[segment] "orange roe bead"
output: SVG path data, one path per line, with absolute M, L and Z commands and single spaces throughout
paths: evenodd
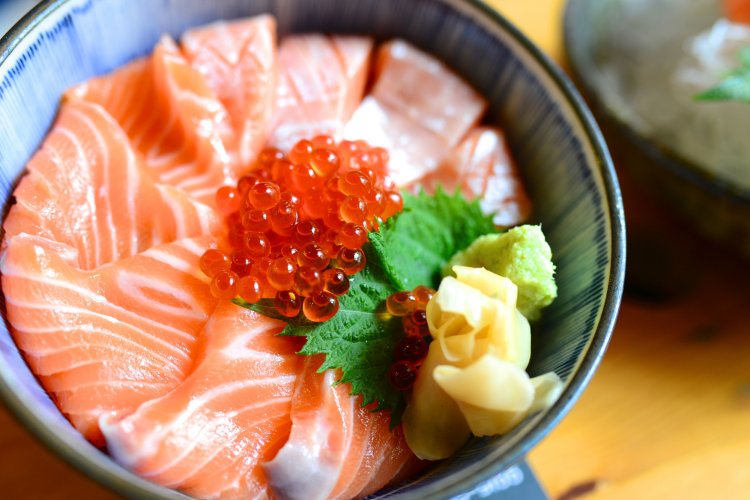
M 426 311 L 418 309 L 411 314 L 404 315 L 402 321 L 403 328 L 407 335 L 424 337 L 430 333 L 426 318 Z
M 289 290 L 284 290 L 277 293 L 274 299 L 274 307 L 280 315 L 287 317 L 294 317 L 298 315 L 302 305 L 299 295 L 293 291 Z
M 325 192 L 327 196 L 330 200 L 343 200 L 347 197 L 340 189 L 339 184 L 341 176 L 339 175 L 332 175 L 326 182 L 325 188 Z
M 323 188 L 312 188 L 304 194 L 304 210 L 313 218 L 318 219 L 322 219 L 326 211 L 329 200 Z
M 231 263 L 231 270 L 238 274 L 241 278 L 250 274 L 254 262 L 250 255 L 243 249 L 233 251 L 230 257 Z
M 336 296 L 326 291 L 318 291 L 306 298 L 303 303 L 303 310 L 305 315 L 310 321 L 317 322 L 323 322 L 332 318 L 338 312 L 339 306 L 339 302 Z
M 360 172 L 367 177 L 371 181 L 372 185 L 376 185 L 378 181 L 378 176 L 375 170 L 372 169 L 367 167 L 363 167 L 359 169 L 359 173 Z
M 254 277 L 259 280 L 261 284 L 263 289 L 268 289 L 272 288 L 268 281 L 267 277 L 267 273 L 270 268 L 273 264 L 275 260 L 268 258 L 262 258 L 257 261 L 254 265 L 251 271 L 250 276 Z
M 322 229 L 318 223 L 312 220 L 308 220 L 299 223 L 292 234 L 292 241 L 301 246 L 309 242 L 315 242 L 319 241 L 322 235 Z
M 320 271 L 310 266 L 302 266 L 297 269 L 294 280 L 294 286 L 301 295 L 306 297 L 316 292 L 324 289 L 324 282 Z
M 228 227 L 231 227 L 242 223 L 242 215 L 239 211 L 235 211 L 226 217 L 225 220 Z
M 254 209 L 245 213 L 242 219 L 242 226 L 248 231 L 265 233 L 271 229 L 271 221 L 268 212 L 261 210 Z
M 339 189 L 344 195 L 363 196 L 372 188 L 372 180 L 360 171 L 352 170 L 341 175 L 338 184 Z
M 297 270 L 297 266 L 292 260 L 285 257 L 282 257 L 275 260 L 267 272 L 267 278 L 270 285 L 277 290 L 287 290 L 291 289 L 294 283 L 295 274 Z
M 237 189 L 230 186 L 222 186 L 217 190 L 216 197 L 216 204 L 219 211 L 225 216 L 234 212 L 240 208 L 241 202 L 240 194 Z
M 335 146 L 335 142 L 333 138 L 329 136 L 323 135 L 314 137 L 311 142 L 314 149 L 333 149 Z
M 313 147 L 311 142 L 307 140 L 303 139 L 296 143 L 292 148 L 289 153 L 288 157 L 291 162 L 296 165 L 304 163 L 310 163 L 311 156 L 313 152 Z
M 396 359 L 400 361 L 409 361 L 415 366 L 420 366 L 427 355 L 428 351 L 428 347 L 425 341 L 420 336 L 409 336 L 399 341 L 396 345 Z
M 301 266 L 308 266 L 318 270 L 322 270 L 326 268 L 330 262 L 330 258 L 323 247 L 318 244 L 313 242 L 309 242 L 302 247 L 297 257 L 297 263 Z
M 335 173 L 338 171 L 341 165 L 341 161 L 339 155 L 334 150 L 328 149 L 317 149 L 312 152 L 310 160 L 310 164 L 317 174 L 322 177 L 326 177 Z
M 258 179 L 258 182 L 268 182 L 273 181 L 271 173 L 270 168 L 263 168 L 253 171 L 254 175 L 256 175 Z
M 291 182 L 291 176 L 295 165 L 286 159 L 282 159 L 275 162 L 272 168 L 272 177 L 273 181 L 279 184 L 285 184 Z
M 229 270 L 231 267 L 231 258 L 221 251 L 216 249 L 209 249 L 203 254 L 199 260 L 199 267 L 204 274 L 210 278 L 212 278 L 218 274 L 221 270 Z
M 240 178 L 237 185 L 237 189 L 241 197 L 245 197 L 250 188 L 260 181 L 257 175 L 250 173 Z
M 300 163 L 295 166 L 291 176 L 293 182 L 296 188 L 301 191 L 305 191 L 313 187 L 320 186 L 322 185 L 322 179 L 318 177 L 318 176 L 311 166 L 305 163 Z
M 341 216 L 341 210 L 342 202 L 338 200 L 335 200 L 330 202 L 323 217 L 323 222 L 328 228 L 337 230 L 341 228 L 346 222 Z
M 296 262 L 298 253 L 299 255 L 300 247 L 295 244 L 291 243 L 287 243 L 282 246 L 281 247 L 279 252 L 281 257 L 288 258 L 294 262 Z
M 295 208 L 299 209 L 302 205 L 302 199 L 297 196 L 289 191 L 284 191 L 286 192 L 281 193 L 281 201 L 286 201 L 292 204 Z
M 248 192 L 248 198 L 254 209 L 268 210 L 274 207 L 280 200 L 280 190 L 278 185 L 273 182 L 259 182 L 252 187 Z
M 230 245 L 235 248 L 239 248 L 243 246 L 243 242 L 246 231 L 242 224 L 238 224 L 231 227 L 229 231 L 228 238 Z
M 391 177 L 387 175 L 379 177 L 377 185 L 380 188 L 384 191 L 390 191 L 396 189 L 395 183 Z
M 264 148 L 260 153 L 258 157 L 258 163 L 263 166 L 268 168 L 272 167 L 275 162 L 284 158 L 283 152 L 278 149 L 274 148 Z
M 386 201 L 386 207 L 384 211 L 381 216 L 381 219 L 385 220 L 393 216 L 399 212 L 403 209 L 403 199 L 400 193 L 393 191 L 388 191 L 385 193 Z
M 349 196 L 341 203 L 340 212 L 341 219 L 347 222 L 363 225 L 368 216 L 368 206 L 366 201 L 362 198 L 358 196 Z
M 343 270 L 332 268 L 325 271 L 322 276 L 325 290 L 337 296 L 341 296 L 347 293 L 350 287 L 350 281 L 348 275 Z
M 382 165 L 386 165 L 389 161 L 390 157 L 389 153 L 386 149 L 379 147 L 374 147 L 369 150 L 370 154 L 378 158 Z
M 247 302 L 253 304 L 261 300 L 263 295 L 263 289 L 261 281 L 259 279 L 252 276 L 247 276 L 240 278 L 238 285 L 238 295 Z
M 404 360 L 395 362 L 389 372 L 389 381 L 393 387 L 399 390 L 405 390 L 411 388 L 418 378 L 418 370 L 411 362 Z
M 390 313 L 395 316 L 405 316 L 414 312 L 417 308 L 418 303 L 412 292 L 406 291 L 398 292 L 391 295 L 387 298 L 386 303 L 387 308 Z
M 243 242 L 243 246 L 250 258 L 257 261 L 258 260 L 267 257 L 271 251 L 271 244 L 268 239 L 263 233 L 255 232 L 248 232 L 244 237 Z
M 346 223 L 339 231 L 338 238 L 343 246 L 349 249 L 355 249 L 360 248 L 368 239 L 367 231 L 362 226 L 351 223 Z
M 294 205 L 287 201 L 280 201 L 273 209 L 270 214 L 270 219 L 273 230 L 282 235 L 286 236 L 290 236 L 294 228 L 298 221 L 298 212 Z
M 433 289 L 422 285 L 418 285 L 412 292 L 416 298 L 419 305 L 422 306 L 426 306 L 427 304 L 432 298 L 437 291 Z
M 349 156 L 357 152 L 361 149 L 359 145 L 352 141 L 344 140 L 340 142 L 338 149 Z
M 366 258 L 361 249 L 354 249 L 342 248 L 339 253 L 336 260 L 337 262 L 337 267 L 343 270 L 346 274 L 351 276 L 361 271 L 364 267 L 366 263 Z
M 332 229 L 327 229 L 323 235 L 320 242 L 321 246 L 325 249 L 327 254 L 330 256 L 337 255 L 342 247 L 341 243 L 339 239 L 339 231 Z
M 372 188 L 363 196 L 368 206 L 368 213 L 370 217 L 380 217 L 385 210 L 386 206 L 386 198 L 382 191 L 376 188 Z
M 210 290 L 213 296 L 221 300 L 227 300 L 235 298 L 237 295 L 237 288 L 239 277 L 236 273 L 226 270 L 222 270 L 217 274 L 215 275 L 210 284 Z

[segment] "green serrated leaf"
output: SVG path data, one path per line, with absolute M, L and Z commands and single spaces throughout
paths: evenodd
M 427 285 L 436 288 L 441 280 L 440 269 L 457 252 L 466 248 L 479 236 L 498 232 L 490 216 L 485 216 L 481 211 L 478 201 L 468 202 L 457 192 L 453 195 L 448 195 L 439 186 L 434 196 L 429 196 L 423 192 L 416 196 L 404 194 L 404 212 L 388 220 L 380 229 L 378 233 L 370 233 L 370 240 L 386 274 L 399 290 L 411 290 L 420 285 Z
M 400 290 L 411 290 L 418 285 L 438 286 L 442 266 L 458 251 L 465 249 L 479 236 L 497 232 L 491 218 L 483 215 L 477 201 L 469 203 L 457 192 L 452 197 L 439 188 L 433 197 L 420 192 L 418 196 L 404 195 L 404 211 L 381 224 L 379 233 L 370 233 L 370 241 L 362 247 L 366 257 L 366 267 L 351 278 L 349 291 L 339 298 L 339 312 L 331 319 L 322 323 L 310 322 L 302 313 L 292 319 L 282 316 L 276 311 L 272 300 L 264 299 L 253 305 L 236 298 L 233 303 L 288 323 L 279 336 L 305 336 L 307 340 L 299 355 L 326 354 L 321 370 L 341 368 L 343 373 L 340 382 L 351 383 L 352 395 L 362 394 L 365 406 L 377 401 L 377 407 L 372 411 L 391 410 L 391 429 L 400 423 L 405 406 L 404 393 L 392 387 L 387 376 L 395 360 L 395 344 L 405 336 L 401 319 L 390 315 L 385 308 L 386 297 Z

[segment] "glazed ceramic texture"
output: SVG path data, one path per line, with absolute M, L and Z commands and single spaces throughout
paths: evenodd
M 605 144 L 585 105 L 563 73 L 493 10 L 478 2 L 455 0 L 229 0 L 60 0 L 43 2 L 2 40 L 0 70 L 0 187 L 6 213 L 12 201 L 11 194 L 26 165 L 54 119 L 60 95 L 70 85 L 108 71 L 151 50 L 161 34 L 167 32 L 177 37 L 187 28 L 222 19 L 231 19 L 269 12 L 277 17 L 281 35 L 300 32 L 368 33 L 382 40 L 400 36 L 444 60 L 492 101 L 487 120 L 504 128 L 535 205 L 534 220 L 541 224 L 553 250 L 560 295 L 534 331 L 533 353 L 529 371 L 532 376 L 555 370 L 567 384 L 562 397 L 550 410 L 530 417 L 504 437 L 471 439 L 457 455 L 436 465 L 426 473 L 370 498 L 409 499 L 446 499 L 467 491 L 516 463 L 562 419 L 582 392 L 603 355 L 619 309 L 624 269 L 624 218 L 617 182 Z M 87 442 L 69 424 L 34 378 L 4 325 L 0 329 L 0 396 L 23 423 L 54 451 L 98 481 L 131 498 L 152 499 L 188 498 L 180 493 L 153 484 L 125 470 Z

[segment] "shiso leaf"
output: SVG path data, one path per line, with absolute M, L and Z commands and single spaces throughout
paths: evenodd
M 739 53 L 740 66 L 731 72 L 716 86 L 704 92 L 698 94 L 694 96 L 694 100 L 711 102 L 730 101 L 745 102 L 750 103 L 750 47 L 743 47 Z
M 484 215 L 479 206 L 479 201 L 467 202 L 459 192 L 449 196 L 439 185 L 433 197 L 422 192 L 416 196 L 404 193 L 404 211 L 385 222 L 378 233 L 370 233 L 370 240 L 385 272 L 399 290 L 413 290 L 418 284 L 437 288 L 441 279 L 441 269 L 457 252 L 466 248 L 480 236 L 499 232 L 492 222 L 492 217 Z
M 451 197 L 439 187 L 434 197 L 424 193 L 414 196 L 404 193 L 404 210 L 381 225 L 378 233 L 370 233 L 368 242 L 362 248 L 366 257 L 366 264 L 363 270 L 350 278 L 350 290 L 339 298 L 339 312 L 330 320 L 320 323 L 309 322 L 302 312 L 295 318 L 280 316 L 269 298 L 252 305 L 240 299 L 232 300 L 236 304 L 287 323 L 281 336 L 306 336 L 307 340 L 299 355 L 326 354 L 326 360 L 319 370 L 342 368 L 343 375 L 339 382 L 351 383 L 353 396 L 362 394 L 364 407 L 376 401 L 378 406 L 372 411 L 391 410 L 391 429 L 400 423 L 405 407 L 404 393 L 391 386 L 388 376 L 391 367 L 395 362 L 395 344 L 405 336 L 401 318 L 390 316 L 385 306 L 386 298 L 397 291 L 410 290 L 421 284 L 437 288 L 441 278 L 441 269 L 455 253 L 466 248 L 479 236 L 498 232 L 489 216 L 483 215 L 477 201 L 468 203 L 458 191 Z

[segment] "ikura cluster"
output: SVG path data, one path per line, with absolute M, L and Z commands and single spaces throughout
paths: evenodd
M 418 368 L 427 356 L 428 346 L 424 339 L 430 332 L 427 324 L 426 309 L 427 304 L 432 298 L 436 290 L 420 285 L 412 291 L 397 292 L 388 297 L 386 304 L 388 310 L 392 315 L 402 317 L 403 329 L 408 336 L 396 344 L 396 357 L 398 361 L 391 367 L 389 374 L 389 380 L 392 386 L 399 390 L 405 390 L 413 386 L 418 376 Z
M 230 300 L 239 297 L 250 303 L 273 297 L 276 310 L 283 316 L 294 317 L 302 310 L 309 320 L 319 322 L 326 321 L 335 315 L 339 307 L 338 298 L 349 290 L 349 277 L 364 269 L 366 258 L 361 248 L 368 238 L 368 231 L 378 230 L 376 217 L 385 220 L 403 209 L 403 201 L 387 172 L 388 152 L 381 148 L 371 148 L 363 141 L 342 141 L 338 146 L 330 136 L 320 136 L 310 140 L 300 140 L 286 156 L 276 148 L 262 150 L 253 169 L 239 180 L 236 187 L 224 186 L 217 191 L 216 202 L 229 227 L 229 241 L 234 250 L 230 255 L 215 249 L 206 251 L 199 261 L 202 271 L 212 279 L 210 289 L 215 298 Z

